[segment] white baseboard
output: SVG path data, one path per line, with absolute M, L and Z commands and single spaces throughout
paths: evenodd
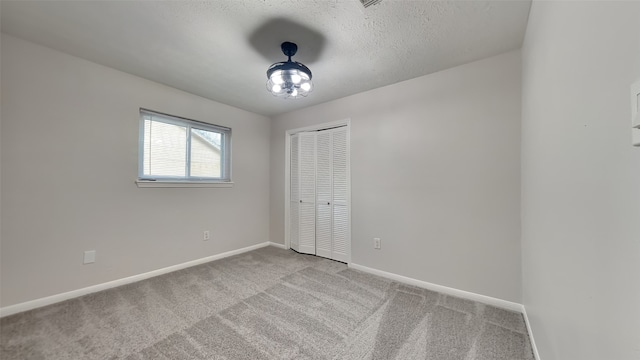
M 271 242 L 269 242 L 269 245 L 272 246 L 277 247 L 283 249 L 287 249 L 287 247 L 283 244 Z
M 243 253 L 271 245 L 279 247 L 284 247 L 284 245 L 266 242 L 239 249 L 230 251 L 215 255 L 163 268 L 140 274 L 116 280 L 79 289 L 38 299 L 21 303 L 0 308 L 0 317 L 3 317 L 26 311 L 67 300 L 100 291 L 132 283 L 153 277 L 198 265 L 212 261 Z
M 352 263 L 348 265 L 351 268 L 383 277 L 403 283 L 420 287 L 449 295 L 467 299 L 505 309 L 518 312 L 522 312 L 523 308 L 521 304 L 487 296 L 466 291 L 448 287 L 427 282 L 380 270 Z
M 522 309 L 522 313 L 525 321 L 527 332 L 528 332 L 531 345 L 534 356 L 536 360 L 541 360 L 540 356 L 537 349 L 532 330 L 526 310 L 526 308 L 523 304 Z

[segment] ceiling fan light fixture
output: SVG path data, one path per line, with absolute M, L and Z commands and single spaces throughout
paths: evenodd
M 267 71 L 267 76 L 268 80 L 266 86 L 268 90 L 272 95 L 285 98 L 294 98 L 305 97 L 313 90 L 312 74 L 308 67 L 301 63 L 290 60 L 297 51 L 297 44 L 289 42 L 285 42 L 281 44 L 282 51 L 289 59 L 284 62 L 278 62 L 271 65 Z

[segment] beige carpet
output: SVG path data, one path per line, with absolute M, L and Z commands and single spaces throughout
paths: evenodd
M 243 254 L 1 319 L 0 324 L 0 359 L 336 359 L 532 360 L 533 356 L 523 320 L 520 314 L 406 285 L 350 269 L 344 264 L 273 247 L 267 247 Z

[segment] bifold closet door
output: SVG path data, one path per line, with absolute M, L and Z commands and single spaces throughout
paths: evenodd
M 350 242 L 350 234 L 348 200 L 348 177 L 349 159 L 347 139 L 348 134 L 346 126 L 332 131 L 332 180 L 333 200 L 331 201 L 332 211 L 332 254 L 331 259 L 345 262 L 349 262 Z
M 349 216 L 347 204 L 348 190 L 347 180 L 348 176 L 347 132 L 346 128 L 318 131 L 316 141 L 317 160 L 316 175 L 317 186 L 316 217 L 316 254 L 331 259 L 347 262 L 349 258 Z
M 316 254 L 315 223 L 316 219 L 315 215 L 316 201 L 316 139 L 314 133 L 298 133 L 299 187 L 298 216 L 299 225 L 298 230 L 299 235 L 298 240 L 298 252 L 309 254 Z
M 333 237 L 332 226 L 332 203 L 333 199 L 332 178 L 332 133 L 329 131 L 319 131 L 316 137 L 317 156 L 316 179 L 317 192 L 316 211 L 316 255 L 332 259 L 332 241 Z
M 348 199 L 348 162 L 347 127 L 333 129 L 299 133 L 291 137 L 290 192 L 290 247 L 301 253 L 312 254 L 344 262 L 349 262 L 350 243 Z

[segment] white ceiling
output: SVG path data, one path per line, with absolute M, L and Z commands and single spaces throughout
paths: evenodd
M 523 41 L 531 0 L 465 1 L 411 1 L 387 0 L 365 9 L 358 0 L 222 0 L 200 1 L 2 1 L 0 5 L 2 32 L 40 44 L 107 66 L 243 109 L 269 116 L 328 101 L 434 72 L 519 48 Z M 296 42 L 300 48 L 293 60 L 306 64 L 313 72 L 314 91 L 304 99 L 284 99 L 273 97 L 266 89 L 266 70 L 271 63 L 286 60 L 279 47 L 282 41 Z

